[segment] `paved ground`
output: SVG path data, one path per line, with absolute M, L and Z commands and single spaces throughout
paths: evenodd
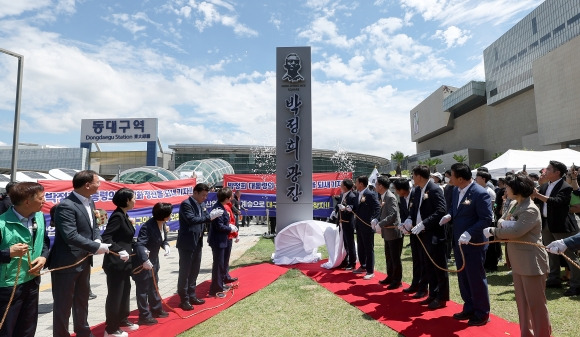
M 102 268 L 102 256 L 94 256 L 94 266 L 91 273 L 91 283 L 92 291 L 99 297 L 89 301 L 89 312 L 88 323 L 92 326 L 105 321 L 105 302 L 107 293 L 106 276 Z M 170 233 L 171 254 L 167 257 L 161 256 L 160 261 L 161 267 L 159 273 L 159 289 L 162 297 L 165 298 L 173 295 L 176 291 L 179 258 L 177 249 L 175 247 L 177 233 Z M 36 337 L 52 337 L 52 305 L 53 301 L 49 274 L 43 276 L 40 287 L 39 316 Z M 248 249 L 252 247 L 267 230 L 266 225 L 257 225 L 252 223 L 249 227 L 240 227 L 240 242 L 234 243 L 230 260 L 234 261 L 238 258 Z M 202 256 L 201 270 L 198 279 L 198 284 L 211 279 L 212 254 L 205 238 Z M 131 299 L 131 310 L 137 309 L 134 293 L 134 283 L 132 289 L 133 295 Z M 73 333 L 72 318 L 71 316 L 69 332 Z

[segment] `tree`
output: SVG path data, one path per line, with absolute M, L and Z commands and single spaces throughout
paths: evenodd
M 407 158 L 401 151 L 397 151 L 391 154 L 391 160 L 396 162 L 397 164 L 396 171 L 396 175 L 401 175 L 401 165 L 403 161 Z
M 473 164 L 473 165 L 472 169 L 476 169 L 482 166 L 481 163 L 477 163 Z
M 457 161 L 459 163 L 463 163 L 467 160 L 467 156 L 465 155 L 460 155 L 454 154 L 453 157 L 453 159 Z
M 438 165 L 442 163 L 443 161 L 439 158 L 430 158 L 423 161 L 421 161 L 417 162 L 421 165 L 426 165 L 427 167 L 428 165 L 430 172 L 433 167 L 433 172 L 437 171 L 436 170 L 436 165 Z

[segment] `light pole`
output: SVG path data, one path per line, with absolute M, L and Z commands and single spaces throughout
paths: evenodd
M 16 92 L 15 115 L 14 120 L 13 141 L 12 152 L 11 175 L 10 182 L 15 182 L 16 180 L 18 153 L 19 132 L 20 116 L 21 89 L 22 87 L 23 60 L 24 56 L 4 49 L 0 48 L 0 52 L 16 57 L 18 60 L 18 66 L 17 85 Z

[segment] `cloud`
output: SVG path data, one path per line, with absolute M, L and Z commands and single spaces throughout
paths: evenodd
M 510 21 L 519 14 L 535 8 L 544 1 L 542 0 L 493 0 L 489 1 L 469 0 L 400 0 L 401 6 L 404 10 L 418 13 L 427 21 L 439 21 L 443 26 L 454 25 L 480 25 L 490 23 L 493 25 L 498 25 Z
M 468 30 L 463 30 L 455 26 L 451 26 L 444 30 L 438 30 L 437 29 L 433 37 L 441 40 L 445 42 L 448 49 L 455 46 L 460 46 L 464 44 L 467 40 L 471 38 L 470 31 Z
M 322 42 L 341 48 L 345 48 L 347 49 L 352 47 L 356 41 L 353 39 L 349 39 L 344 35 L 340 35 L 338 32 L 338 28 L 335 23 L 324 17 L 320 17 L 313 21 L 308 29 L 301 31 L 297 37 L 307 39 L 311 43 Z
M 36 10 L 40 9 L 45 8 L 51 5 L 51 0 L 22 1 L 6 0 L 0 0 L 0 18 L 19 15 L 25 12 Z
M 133 34 L 135 34 L 146 29 L 147 26 L 141 25 L 137 22 L 142 19 L 142 15 L 139 13 L 132 15 L 122 13 L 118 14 L 113 14 L 106 18 L 109 22 L 113 23 L 113 24 L 121 26 L 129 31 Z

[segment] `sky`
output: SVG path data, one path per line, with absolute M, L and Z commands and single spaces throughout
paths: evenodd
M 162 0 L 118 1 L 96 0 L 0 0 L 0 48 L 24 55 L 19 142 L 54 146 L 79 147 L 81 119 L 120 118 L 159 118 L 159 138 L 164 149 L 173 144 L 275 145 L 275 59 L 277 47 L 310 46 L 312 51 L 312 100 L 313 148 L 357 152 L 389 158 L 396 150 L 408 155 L 416 153 L 410 130 L 410 110 L 442 85 L 460 87 L 472 80 L 484 81 L 483 50 L 539 5 L 540 0 L 379 0 L 351 1 L 312 0 L 296 1 L 262 0 Z M 17 58 L 0 53 L 0 145 L 12 145 L 17 73 Z M 103 150 L 146 150 L 145 143 L 126 143 L 119 145 L 100 145 Z

